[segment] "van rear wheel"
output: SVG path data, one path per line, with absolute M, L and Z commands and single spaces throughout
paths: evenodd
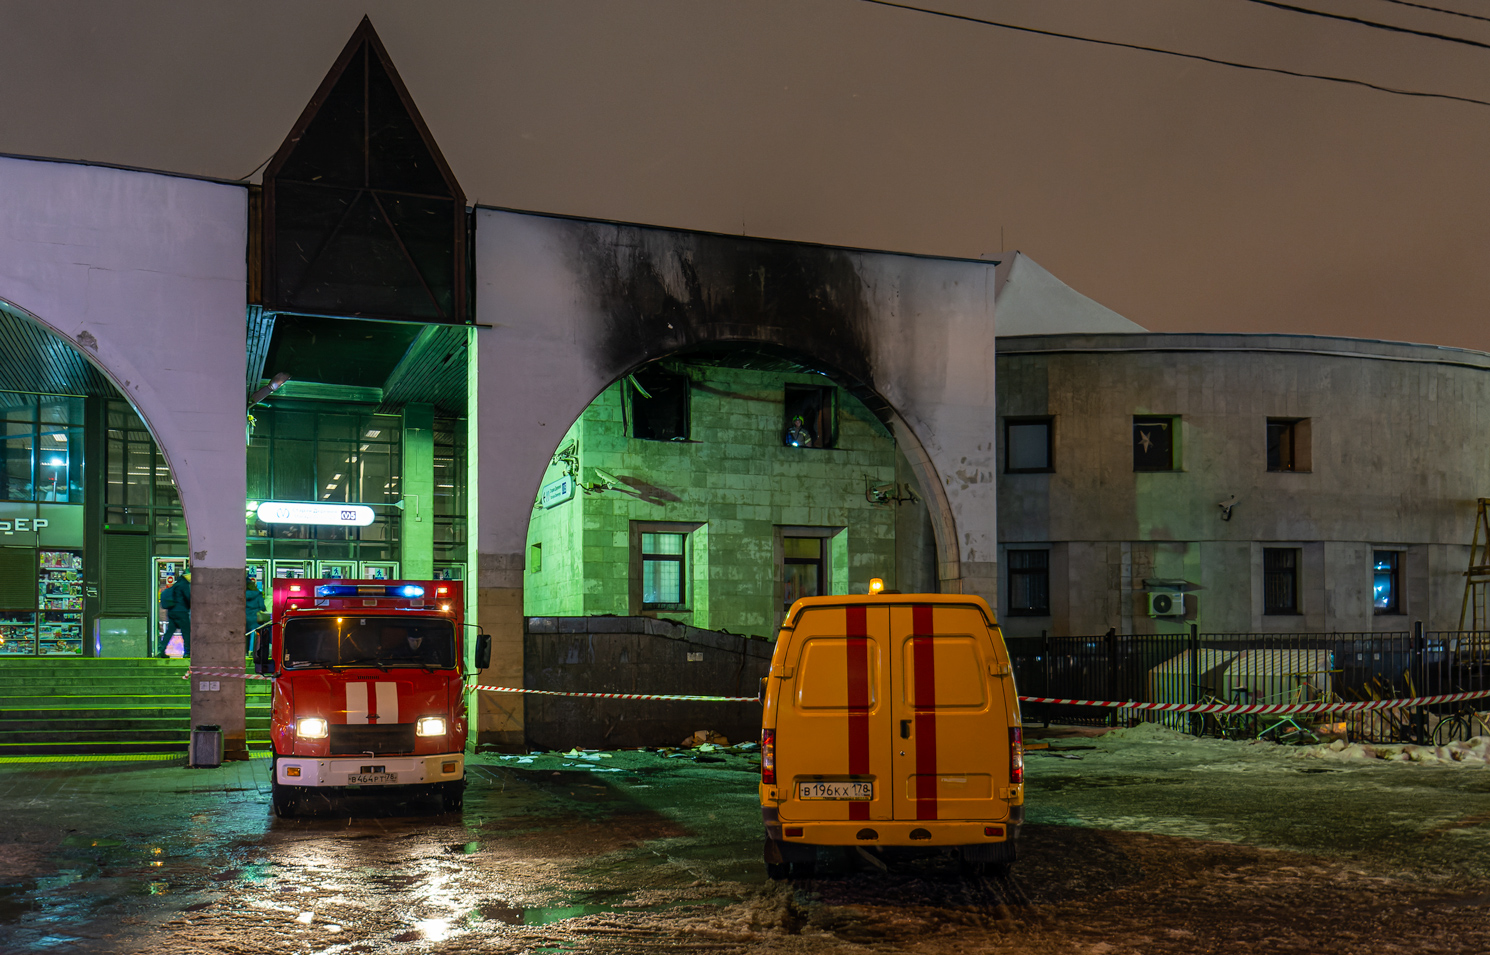
M 986 875 L 1005 877 L 1009 874 L 1010 868 L 1017 856 L 1016 844 L 1012 841 L 961 847 L 959 854 L 961 872 L 971 877 L 981 877 Z
M 995 862 L 973 861 L 964 858 L 959 861 L 962 874 L 971 878 L 991 877 L 996 878 L 1007 878 L 1011 871 L 1011 864 L 1006 862 Z
M 782 881 L 786 879 L 788 875 L 788 864 L 784 863 L 765 862 L 767 877 L 773 881 Z

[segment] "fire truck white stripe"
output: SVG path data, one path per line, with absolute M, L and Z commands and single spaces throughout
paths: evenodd
M 347 697 L 346 716 L 346 722 L 350 724 L 355 723 L 367 724 L 368 720 L 368 684 L 364 682 L 348 682 L 346 686 Z
M 392 682 L 377 682 L 376 687 L 376 699 L 379 724 L 385 725 L 399 722 L 399 714 L 397 684 Z

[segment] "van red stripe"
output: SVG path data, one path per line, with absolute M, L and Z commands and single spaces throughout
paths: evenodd
M 846 607 L 848 732 L 848 772 L 855 775 L 867 775 L 870 771 L 869 722 L 870 684 L 867 608 L 861 605 Z M 853 801 L 848 804 L 850 820 L 866 820 L 870 818 L 870 803 L 863 801 Z
M 937 789 L 937 742 L 935 676 L 935 648 L 932 606 L 916 604 L 913 608 L 912 628 L 914 680 L 915 758 L 917 779 L 916 796 L 916 818 L 921 821 L 938 819 Z

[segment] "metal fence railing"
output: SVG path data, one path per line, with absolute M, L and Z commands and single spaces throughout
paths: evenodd
M 1490 631 L 1426 631 L 1419 624 L 1412 631 L 1308 633 L 1198 633 L 1123 635 L 1014 637 L 1006 639 L 1021 695 L 1070 699 L 1164 703 L 1196 703 L 1210 697 L 1226 702 L 1276 703 L 1407 698 L 1490 688 Z M 1423 707 L 1407 711 L 1375 711 L 1350 717 L 1352 736 L 1379 741 L 1427 741 L 1440 718 L 1465 708 L 1463 703 Z M 1115 725 L 1117 721 L 1159 721 L 1197 733 L 1216 724 L 1185 714 L 1145 713 L 1115 708 L 1029 703 L 1024 706 L 1025 719 L 1032 722 Z M 1490 701 L 1480 700 L 1471 709 L 1490 710 Z

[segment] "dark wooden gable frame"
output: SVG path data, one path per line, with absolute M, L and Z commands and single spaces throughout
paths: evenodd
M 368 18 L 364 17 L 266 169 L 263 185 L 263 300 L 266 310 L 433 323 L 470 323 L 467 304 L 467 233 L 465 197 Z

